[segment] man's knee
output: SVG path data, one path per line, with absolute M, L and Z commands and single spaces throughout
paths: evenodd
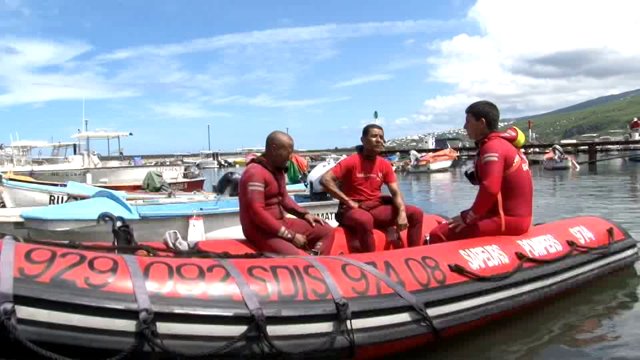
M 444 223 L 439 225 L 431 231 L 429 235 L 429 239 L 428 243 L 430 244 L 434 244 L 448 241 L 447 237 L 448 237 L 449 230 L 448 227 L 448 223 Z
M 361 230 L 372 230 L 374 227 L 374 219 L 372 215 L 368 212 L 360 209 L 353 209 L 348 212 L 345 217 L 343 221 L 344 225 L 355 227 Z
M 410 205 L 405 207 L 407 216 L 407 219 L 409 223 L 422 223 L 424 214 L 422 210 L 420 208 L 413 206 Z

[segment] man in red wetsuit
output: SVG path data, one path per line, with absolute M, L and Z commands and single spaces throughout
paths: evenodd
M 402 196 L 397 184 L 396 176 L 389 162 L 378 154 L 384 150 L 385 141 L 383 128 L 376 124 L 370 124 L 364 127 L 361 138 L 362 146 L 358 146 L 358 152 L 340 161 L 329 171 L 322 176 L 321 183 L 326 191 L 341 202 L 336 218 L 343 227 L 358 238 L 360 252 L 368 252 L 376 250 L 372 231 L 374 228 L 381 229 L 387 229 L 394 226 L 396 231 L 401 231 L 408 228 L 408 240 L 409 246 L 418 246 L 423 244 L 422 224 L 423 218 L 423 211 L 414 206 L 405 206 Z M 387 185 L 391 196 L 382 196 L 381 189 L 383 184 Z
M 479 188 L 475 201 L 471 207 L 449 221 L 438 226 L 429 235 L 429 244 L 472 237 L 504 235 L 520 235 L 527 232 L 531 226 L 532 216 L 533 190 L 532 178 L 526 157 L 511 142 L 514 132 L 498 133 L 499 111 L 496 105 L 487 101 L 480 101 L 472 104 L 466 109 L 466 119 L 464 127 L 470 139 L 474 140 L 478 149 L 475 165 L 475 181 Z
M 265 252 L 273 252 L 286 255 L 305 255 L 312 251 L 318 254 L 328 255 L 332 247 L 334 229 L 320 218 L 311 214 L 305 209 L 299 206 L 288 194 L 286 190 L 286 166 L 293 152 L 293 140 L 288 134 L 278 131 L 273 131 L 267 138 L 264 154 L 251 160 L 241 177 L 239 185 L 239 200 L 240 220 L 244 236 L 259 250 Z M 293 214 L 296 218 L 286 217 L 286 213 Z

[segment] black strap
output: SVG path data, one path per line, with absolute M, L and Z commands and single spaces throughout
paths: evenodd
M 346 298 L 342 294 L 339 288 L 328 270 L 317 258 L 310 256 L 302 257 L 319 271 L 329 290 L 332 296 L 337 310 L 341 320 L 351 320 L 351 311 L 349 308 L 349 304 Z
M 0 310 L 4 314 L 5 311 L 9 311 L 13 306 L 14 282 L 14 274 L 13 274 L 15 258 L 15 242 L 11 237 L 7 236 L 2 240 L 3 246 L 0 255 Z
M 374 267 L 362 262 L 349 258 L 338 256 L 329 256 L 328 258 L 339 260 L 364 270 L 383 282 L 410 305 L 424 318 L 426 323 L 431 327 L 435 335 L 437 335 L 438 331 L 434 323 L 423 304 L 419 302 L 417 298 L 403 287 L 395 282 L 386 275 L 378 270 Z
M 249 311 L 256 321 L 264 323 L 266 319 L 261 305 L 255 292 L 251 289 L 243 275 L 233 263 L 225 259 L 219 259 L 218 261 L 229 273 L 236 283 L 243 299 L 243 300 Z
M 274 344 L 269 335 L 267 329 L 266 317 L 257 295 L 250 287 L 242 274 L 233 263 L 226 259 L 218 259 L 218 261 L 229 273 L 236 283 L 244 302 L 254 321 L 255 329 L 257 333 L 255 335 L 258 341 L 258 345 L 261 346 L 265 343 L 271 352 L 281 353 L 285 353 L 284 351 Z M 264 355 L 264 349 L 260 348 Z
M 140 320 L 145 325 L 149 324 L 153 315 L 153 311 L 152 306 L 146 286 L 146 283 L 136 256 L 127 254 L 126 255 L 122 255 L 128 268 L 130 275 L 132 287 L 135 299 L 137 303 L 139 312 Z
M 311 264 L 314 268 L 318 270 L 326 284 L 333 298 L 340 325 L 344 329 L 349 346 L 349 358 L 355 357 L 356 345 L 355 335 L 352 324 L 352 314 L 350 309 L 348 300 L 343 296 L 337 284 L 329 271 L 317 258 L 310 256 L 305 256 L 304 259 Z

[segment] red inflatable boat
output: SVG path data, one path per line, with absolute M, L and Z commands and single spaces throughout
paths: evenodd
M 636 242 L 624 229 L 605 219 L 597 217 L 575 217 L 535 226 L 529 233 L 518 237 L 486 237 L 408 249 L 390 249 L 382 233 L 376 231 L 377 253 L 349 254 L 349 241 L 338 227 L 332 256 L 280 257 L 257 253 L 242 240 L 220 240 L 200 242 L 197 248 L 183 252 L 168 249 L 160 243 L 122 246 L 17 242 L 8 237 L 1 241 L 0 266 L 0 306 L 3 326 L 16 346 L 22 344 L 41 354 L 51 348 L 98 348 L 106 354 L 124 355 L 155 351 L 169 356 L 251 357 L 301 355 L 305 357 L 346 357 L 371 358 L 402 351 L 454 334 L 551 298 L 564 291 L 582 285 L 593 278 L 633 264 L 638 258 Z M 444 219 L 427 214 L 424 227 L 426 232 Z M 116 235 L 126 233 L 121 226 Z

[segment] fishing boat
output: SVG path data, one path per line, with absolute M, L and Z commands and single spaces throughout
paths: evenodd
M 259 253 L 245 240 L 234 239 L 197 242 L 192 248 L 177 249 L 170 242 L 150 244 L 136 243 L 130 233 L 137 233 L 136 225 L 118 227 L 114 234 L 127 245 L 38 242 L 17 242 L 9 236 L 0 241 L 0 305 L 3 327 L 10 336 L 2 348 L 20 344 L 41 354 L 58 355 L 78 354 L 81 349 L 95 349 L 105 356 L 138 357 L 153 350 L 154 356 L 181 357 L 194 356 L 246 358 L 287 356 L 366 359 L 387 356 L 444 339 L 525 310 L 529 313 L 541 312 L 531 305 L 550 303 L 564 292 L 587 284 L 590 280 L 632 265 L 639 258 L 635 240 L 621 227 L 608 220 L 592 216 L 579 216 L 536 225 L 523 236 L 484 237 L 410 248 L 392 246 L 383 233 L 375 230 L 376 252 L 357 254 L 349 251 L 353 239 L 338 226 L 330 256 L 281 256 Z M 426 214 L 423 228 L 426 233 L 445 218 Z M 405 231 L 400 238 L 406 244 Z
M 136 229 L 136 237 L 141 241 L 150 241 L 162 238 L 168 230 L 174 230 L 186 237 L 196 233 L 198 238 L 242 237 L 239 219 L 239 202 L 237 197 L 227 197 L 219 196 L 214 199 L 168 198 L 156 198 L 127 200 L 115 192 L 102 190 L 95 193 L 88 199 L 55 205 L 25 208 L 20 212 L 18 221 L 0 222 L 0 233 L 12 234 L 29 239 L 57 239 L 62 240 L 108 242 L 112 240 L 112 228 L 100 222 L 104 213 L 131 223 Z M 339 203 L 335 200 L 319 201 L 310 201 L 309 195 L 294 195 L 294 199 L 303 207 L 307 208 L 312 213 L 336 225 L 335 216 Z M 13 210 L 9 219 L 16 221 Z
M 76 201 L 90 198 L 98 192 L 106 190 L 101 187 L 70 181 L 63 183 L 40 181 L 27 177 L 10 174 L 0 175 L 0 195 L 5 207 L 31 207 L 53 205 Z M 112 193 L 128 201 L 159 199 L 167 199 L 167 201 L 186 200 L 200 201 L 217 199 L 217 195 L 213 193 L 169 191 L 152 192 L 139 190 L 135 191 L 123 191 L 113 190 Z
M 53 205 L 86 199 L 98 192 L 107 188 L 69 181 L 63 183 L 42 181 L 36 180 L 29 177 L 10 174 L 0 175 L 0 197 L 5 207 L 29 207 Z M 180 201 L 197 201 L 214 200 L 226 192 L 223 191 L 219 194 L 201 191 L 161 191 L 155 192 L 142 190 L 128 191 L 113 190 L 113 193 L 130 202 L 138 200 L 162 200 L 166 203 Z M 289 194 L 303 194 L 309 191 L 304 183 L 285 185 Z
M 180 161 L 170 163 L 152 164 L 147 164 L 139 158 L 132 161 L 116 159 L 106 160 L 101 158 L 87 146 L 87 150 L 78 152 L 79 142 L 84 140 L 88 143 L 100 139 L 109 141 L 116 138 L 119 142 L 121 137 L 131 136 L 128 132 L 86 131 L 71 136 L 79 141 L 78 143 L 48 143 L 40 141 L 25 141 L 15 142 L 8 146 L 11 150 L 9 155 L 1 157 L 0 172 L 11 172 L 17 175 L 28 176 L 38 180 L 55 182 L 76 181 L 117 190 L 128 191 L 141 190 L 143 180 L 149 172 L 158 172 L 174 190 L 189 191 L 202 190 L 205 181 L 195 166 L 185 165 Z M 31 153 L 37 148 L 52 147 L 52 155 L 44 158 L 40 156 L 34 157 Z

